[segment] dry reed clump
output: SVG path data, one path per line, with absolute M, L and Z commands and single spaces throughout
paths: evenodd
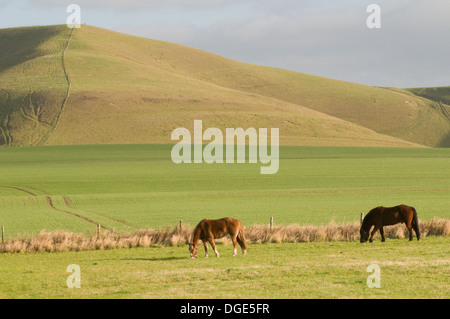
M 359 235 L 359 224 L 355 223 L 353 224 L 337 225 L 333 223 L 325 226 L 301 226 L 297 224 L 282 226 L 277 226 L 270 230 L 270 227 L 265 225 L 258 225 L 250 226 L 245 228 L 246 238 L 249 242 L 255 242 L 260 243 L 269 242 L 274 243 L 289 242 L 293 243 L 298 242 L 311 242 L 334 241 L 352 241 L 357 239 Z
M 148 229 L 138 230 L 135 234 L 107 231 L 91 236 L 71 232 L 59 231 L 49 232 L 41 231 L 36 237 L 8 240 L 0 246 L 0 253 L 44 252 L 80 251 L 91 250 L 100 250 L 120 248 L 148 247 L 153 245 L 176 246 L 185 244 L 189 242 L 192 231 L 188 226 L 181 229 L 177 227 L 173 229 L 159 230 Z M 271 230 L 268 225 L 254 225 L 245 227 L 245 235 L 248 243 L 281 243 L 347 241 L 359 240 L 360 223 L 351 223 L 340 225 L 333 222 L 327 225 L 319 226 L 301 226 L 297 224 L 276 226 Z M 428 221 L 419 221 L 421 237 L 432 236 L 450 236 L 450 220 L 434 218 Z M 408 238 L 409 234 L 404 224 L 385 227 L 385 237 L 390 238 Z M 231 243 L 228 237 L 221 242 Z
M 148 229 L 146 230 L 138 230 L 135 234 L 125 233 L 118 233 L 110 231 L 106 231 L 89 237 L 85 235 L 71 232 L 61 231 L 48 232 L 42 231 L 34 238 L 25 238 L 12 240 L 8 240 L 4 243 L 0 245 L 0 252 L 18 253 L 29 252 L 52 252 L 73 251 L 100 250 L 120 248 L 148 247 L 152 245 L 160 245 L 175 246 L 189 242 L 191 231 L 190 229 L 159 230 Z
M 421 234 L 424 236 L 449 236 L 450 234 L 450 220 L 432 218 L 430 221 L 419 223 L 420 227 Z
M 450 220 L 434 218 L 428 221 L 419 221 L 419 228 L 421 237 L 432 236 L 441 236 L 445 237 L 450 235 Z M 409 232 L 404 224 L 398 224 L 393 226 L 385 227 L 385 236 L 388 238 L 409 238 Z M 415 236 L 414 230 L 412 235 Z

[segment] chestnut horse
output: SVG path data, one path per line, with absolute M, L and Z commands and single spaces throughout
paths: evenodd
M 369 238 L 369 242 L 373 242 L 373 236 L 379 229 L 383 243 L 385 240 L 383 226 L 394 225 L 398 223 L 404 223 L 408 229 L 409 233 L 409 240 L 413 240 L 412 228 L 415 232 L 418 240 L 420 240 L 419 224 L 416 209 L 406 205 L 401 205 L 393 207 L 377 207 L 371 210 L 364 218 L 360 229 L 360 243 L 366 242 Z M 375 226 L 370 235 L 370 240 L 369 237 L 369 233 L 372 226 Z
M 191 258 L 197 258 L 198 252 L 198 244 L 199 240 L 202 240 L 205 250 L 205 257 L 208 257 L 208 248 L 207 243 L 210 243 L 217 257 L 219 257 L 219 253 L 213 240 L 215 239 L 221 238 L 229 234 L 232 240 L 234 248 L 233 253 L 234 257 L 237 253 L 236 247 L 238 242 L 245 256 L 247 247 L 245 241 L 245 235 L 241 221 L 231 218 L 223 218 L 215 220 L 204 219 L 194 228 L 189 245 L 189 249 Z

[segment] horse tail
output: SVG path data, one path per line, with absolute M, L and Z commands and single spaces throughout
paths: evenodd
M 413 228 L 416 233 L 417 239 L 420 240 L 420 236 L 419 225 L 417 213 L 416 209 L 413 207 L 411 207 L 412 211 L 413 211 L 413 215 L 412 226 Z
M 238 236 L 241 241 L 245 242 L 246 238 L 245 240 L 245 236 L 244 227 L 243 229 L 242 224 L 239 230 Z
M 241 222 L 239 222 L 239 231 L 238 229 L 237 239 L 245 255 L 247 249 L 246 242 L 245 234 L 243 226 Z

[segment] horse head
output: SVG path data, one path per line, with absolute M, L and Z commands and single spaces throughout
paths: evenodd
M 370 211 L 363 219 L 364 214 L 361 214 L 361 218 L 360 237 L 360 243 L 363 243 L 368 241 L 372 224 L 371 220 L 372 218 L 372 211 Z
M 369 233 L 370 233 L 369 229 L 366 230 L 363 226 L 361 226 L 360 231 L 360 243 L 362 243 L 367 242 L 367 241 L 369 237 Z

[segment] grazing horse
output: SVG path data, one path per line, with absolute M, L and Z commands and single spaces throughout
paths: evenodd
M 245 241 L 245 235 L 241 221 L 231 218 L 223 218 L 215 220 L 204 219 L 194 228 L 189 245 L 189 249 L 191 258 L 197 258 L 198 252 L 198 244 L 199 240 L 202 240 L 205 250 L 205 257 L 208 257 L 208 248 L 207 243 L 210 243 L 217 257 L 219 257 L 219 253 L 216 248 L 214 241 L 216 239 L 221 238 L 228 234 L 229 234 L 232 240 L 234 248 L 233 253 L 234 257 L 237 253 L 236 247 L 238 242 L 245 256 L 247 247 Z
M 377 207 L 371 210 L 364 218 L 360 230 L 360 242 L 362 243 L 368 240 L 371 227 L 374 226 L 374 228 L 371 232 L 369 242 L 373 242 L 373 236 L 379 229 L 383 243 L 385 240 L 383 226 L 394 225 L 398 223 L 405 223 L 409 231 L 409 240 L 413 240 L 412 228 L 415 232 L 418 240 L 420 240 L 419 224 L 416 209 L 406 205 L 400 205 L 393 207 Z

